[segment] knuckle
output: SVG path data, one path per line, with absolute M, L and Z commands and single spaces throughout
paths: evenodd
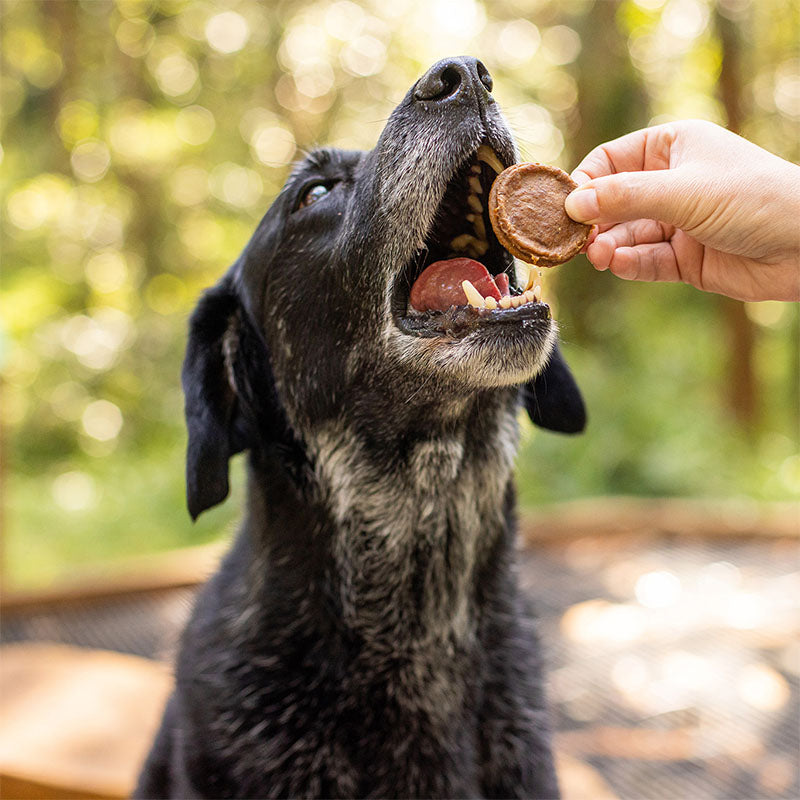
M 699 132 L 706 132 L 718 129 L 718 126 L 708 120 L 698 119 L 687 119 L 689 120 L 684 120 L 679 124 L 683 128 Z
M 624 204 L 628 200 L 629 192 L 626 181 L 617 179 L 609 183 L 606 201 L 615 206 L 619 206 Z
M 618 176 L 614 176 L 600 183 L 596 187 L 599 208 L 602 215 L 610 214 L 620 219 L 626 219 L 625 211 L 631 207 L 631 186 L 628 180 L 631 174 L 624 173 Z

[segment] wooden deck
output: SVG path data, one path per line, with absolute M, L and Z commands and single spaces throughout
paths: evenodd
M 566 800 L 625 798 L 794 798 L 800 795 L 798 722 L 800 709 L 800 520 L 794 507 L 752 508 L 666 501 L 617 500 L 549 508 L 522 520 L 521 581 L 539 605 L 543 638 L 549 649 L 551 693 L 557 723 L 556 750 Z M 0 797 L 7 798 L 121 798 L 129 794 L 171 686 L 169 663 L 197 586 L 211 573 L 225 545 L 216 545 L 108 566 L 40 592 L 4 595 L 0 655 Z

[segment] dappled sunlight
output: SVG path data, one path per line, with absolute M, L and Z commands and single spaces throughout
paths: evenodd
M 62 474 L 87 474 L 95 484 L 98 514 L 110 503 L 103 472 L 125 461 L 169 478 L 158 502 L 143 502 L 146 481 L 130 485 L 130 508 L 153 508 L 152 527 L 184 525 L 179 536 L 193 535 L 181 512 L 182 426 L 179 372 L 186 319 L 197 298 L 235 259 L 296 159 L 319 144 L 371 148 L 393 107 L 435 58 L 471 52 L 485 60 L 523 157 L 571 169 L 590 146 L 629 127 L 688 114 L 726 121 L 718 86 L 722 62 L 718 15 L 736 25 L 750 68 L 740 76 L 745 135 L 790 158 L 799 156 L 792 126 L 800 116 L 797 59 L 779 29 L 786 1 L 712 3 L 708 0 L 622 0 L 611 15 L 608 4 L 561 4 L 545 0 L 500 8 L 478 0 L 404 0 L 383 6 L 342 0 L 322 0 L 279 6 L 244 0 L 232 6 L 174 0 L 101 3 L 44 3 L 10 0 L 3 4 L 3 198 L 3 420 L 9 427 L 10 457 L 22 481 L 53 483 Z M 590 408 L 591 436 L 569 441 L 542 436 L 524 422 L 519 491 L 525 503 L 609 492 L 703 493 L 784 499 L 800 491 L 796 436 L 786 430 L 790 409 L 788 382 L 798 310 L 776 303 L 748 304 L 745 314 L 757 337 L 752 357 L 765 397 L 752 447 L 725 405 L 723 360 L 712 332 L 718 323 L 713 298 L 686 295 L 675 288 L 621 288 L 594 275 L 581 259 L 544 275 L 545 290 Z M 629 579 L 631 592 L 653 613 L 666 613 L 690 591 L 653 567 Z M 6 519 L 13 536 L 37 535 L 39 511 L 22 504 Z M 757 603 L 742 590 L 730 597 L 740 622 L 761 619 Z M 618 618 L 636 629 L 637 615 L 624 607 L 584 612 Z M 159 510 L 175 508 L 167 524 Z

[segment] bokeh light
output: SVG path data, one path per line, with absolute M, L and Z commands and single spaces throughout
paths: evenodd
M 106 173 L 111 163 L 110 151 L 104 142 L 94 139 L 87 139 L 77 143 L 72 150 L 70 160 L 74 174 L 81 180 L 87 182 L 95 182 L 101 179 Z
M 212 137 L 216 124 L 213 113 L 199 105 L 192 105 L 180 110 L 175 119 L 175 127 L 178 137 L 187 144 L 197 146 L 205 143 Z
M 244 0 L 223 4 L 177 0 L 117 0 L 107 3 L 4 3 L 0 100 L 3 110 L 2 159 L 4 419 L 22 482 L 79 471 L 94 477 L 97 493 L 92 513 L 106 514 L 109 495 L 92 472 L 100 464 L 159 460 L 160 470 L 180 456 L 183 434 L 177 381 L 187 318 L 198 295 L 235 259 L 297 158 L 320 144 L 370 148 L 410 84 L 437 58 L 462 53 L 481 57 L 495 78 L 494 94 L 517 137 L 521 156 L 570 169 L 590 147 L 633 126 L 689 114 L 725 122 L 726 108 L 719 91 L 724 49 L 718 29 L 723 19 L 736 27 L 742 56 L 742 132 L 786 157 L 797 159 L 798 60 L 781 26 L 789 17 L 785 1 L 621 0 L 609 14 L 609 4 L 533 2 L 493 5 L 480 0 L 401 0 L 385 5 L 339 0 L 280 5 Z M 591 405 L 592 435 L 564 444 L 528 431 L 519 465 L 523 503 L 607 493 L 712 494 L 786 500 L 800 492 L 797 437 L 787 426 L 797 312 L 783 303 L 749 304 L 744 311 L 756 343 L 750 360 L 763 396 L 749 446 L 726 402 L 727 367 L 708 326 L 720 325 L 714 299 L 615 287 L 577 262 L 546 276 L 569 356 Z M 697 595 L 692 585 L 671 583 L 658 564 L 617 565 L 599 579 L 617 588 L 613 607 L 592 610 L 603 630 L 616 618 L 631 631 L 650 613 L 668 618 Z M 752 632 L 765 614 L 743 577 L 727 584 L 723 565 L 703 578 L 724 598 L 709 611 L 719 623 Z M 116 405 L 125 422 L 118 435 L 105 441 L 89 436 L 81 422 L 86 407 L 101 399 Z M 154 529 L 185 531 L 178 480 L 169 482 L 168 518 L 150 520 Z M 9 529 L 39 530 L 38 508 L 28 506 L 10 516 Z M 638 394 L 614 388 L 636 384 Z
M 81 417 L 82 424 L 85 431 L 90 437 L 101 442 L 105 442 L 116 438 L 119 434 L 123 425 L 123 419 L 120 409 L 114 404 L 106 400 L 97 400 L 88 404 Z
M 93 507 L 97 500 L 97 491 L 94 479 L 88 473 L 72 470 L 58 475 L 52 483 L 52 497 L 60 508 L 69 512 L 78 512 Z
M 262 198 L 263 184 L 259 175 L 255 171 L 233 163 L 225 162 L 214 168 L 209 177 L 209 185 L 212 194 L 220 200 L 230 205 L 242 208 L 249 208 L 255 206 Z
M 210 17 L 205 27 L 205 36 L 210 46 L 219 53 L 228 54 L 234 53 L 242 49 L 248 41 L 250 30 L 246 18 L 234 11 L 225 11 Z

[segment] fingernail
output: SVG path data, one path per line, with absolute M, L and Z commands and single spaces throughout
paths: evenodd
M 613 242 L 611 248 L 606 247 L 608 243 L 601 237 L 599 237 L 587 247 L 586 255 L 592 265 L 599 271 L 604 271 L 608 269 L 613 255 Z
M 589 182 L 592 178 L 584 172 L 580 170 L 575 170 L 570 176 L 575 183 L 579 186 Z
M 599 216 L 599 207 L 596 190 L 592 188 L 578 188 L 568 195 L 565 201 L 565 208 L 569 216 L 576 221 L 587 223 L 595 222 Z

